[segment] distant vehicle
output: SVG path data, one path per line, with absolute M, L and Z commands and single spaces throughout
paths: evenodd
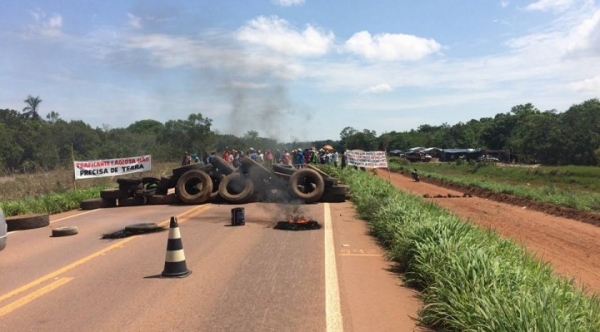
M 478 161 L 483 162 L 499 162 L 499 159 L 492 156 L 487 155 L 483 155 L 478 158 Z
M 0 250 L 2 250 L 5 248 L 7 240 L 7 224 L 3 214 L 2 209 L 0 209 Z

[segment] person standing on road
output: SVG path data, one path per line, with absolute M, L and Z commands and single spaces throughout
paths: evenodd
M 191 164 L 192 160 L 191 156 L 190 155 L 187 151 L 185 151 L 181 163 L 182 166 L 189 165 Z
M 336 167 L 337 169 L 338 165 L 338 161 L 339 157 L 337 150 L 334 150 L 333 154 L 332 155 L 332 160 L 335 168 Z
M 230 163 L 230 154 L 229 149 L 230 148 L 226 147 L 223 153 L 222 157 L 226 162 Z

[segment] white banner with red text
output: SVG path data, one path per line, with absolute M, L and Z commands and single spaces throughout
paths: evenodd
M 369 168 L 387 168 L 388 166 L 386 155 L 386 151 L 362 151 L 350 150 L 345 152 L 347 159 L 347 164 L 353 166 Z
M 142 172 L 151 170 L 151 155 L 147 155 L 143 156 L 129 157 L 123 158 L 86 161 L 74 161 L 75 179 L 82 179 L 112 176 L 117 176 L 131 173 Z

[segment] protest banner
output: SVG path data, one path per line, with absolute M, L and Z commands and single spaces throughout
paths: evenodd
M 74 161 L 75 179 L 98 178 L 96 177 L 116 176 L 138 172 L 142 172 L 151 170 L 151 155 L 147 155 L 143 156 L 122 158 L 87 161 Z
M 350 150 L 346 152 L 347 160 L 347 164 L 353 166 L 369 168 L 387 168 L 388 166 L 386 155 L 386 151 L 364 151 Z

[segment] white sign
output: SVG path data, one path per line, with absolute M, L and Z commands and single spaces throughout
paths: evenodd
M 386 168 L 388 167 L 386 155 L 385 151 L 360 151 L 350 150 L 345 153 L 347 157 L 347 164 L 359 167 L 372 168 Z
M 88 161 L 74 161 L 75 179 L 98 178 L 96 177 L 116 176 L 126 174 L 151 170 L 151 155 L 144 156 L 131 157 L 123 158 Z

